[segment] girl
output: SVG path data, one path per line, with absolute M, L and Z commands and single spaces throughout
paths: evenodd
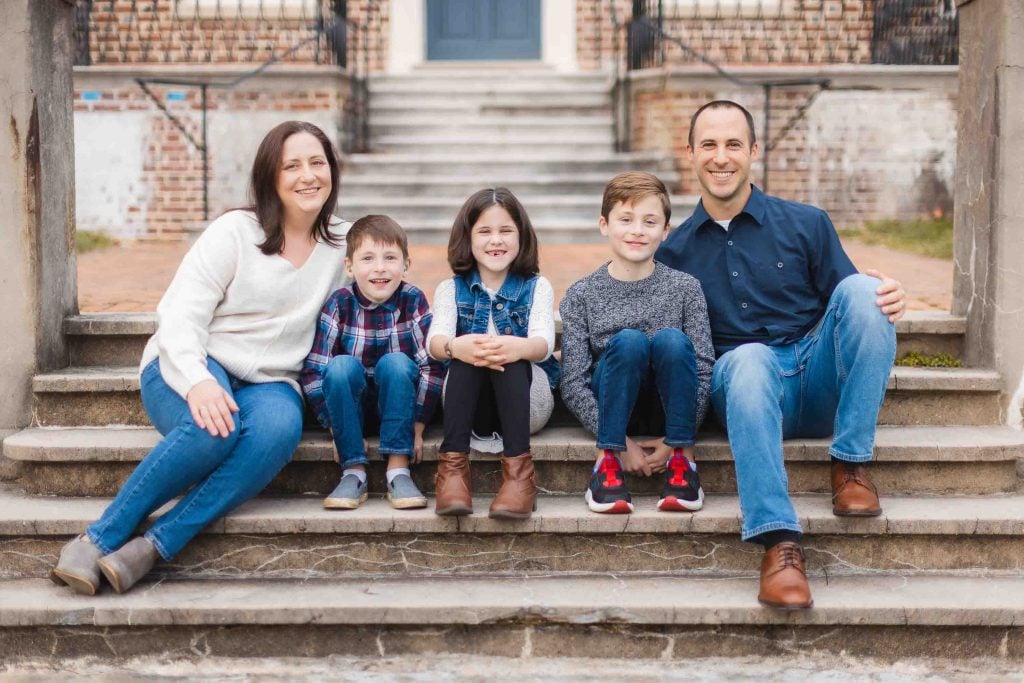
M 185 257 L 157 309 L 159 328 L 146 346 L 141 363 L 142 405 L 164 439 L 143 459 L 99 520 L 63 548 L 51 578 L 84 594 L 96 594 L 102 572 L 117 592 L 125 592 L 150 570 L 158 556 L 170 560 L 201 530 L 262 490 L 290 458 L 301 437 L 303 410 L 297 376 L 309 349 L 318 313 L 328 294 L 347 283 L 344 266 L 346 224 L 332 215 L 338 194 L 339 163 L 328 137 L 313 124 L 291 121 L 274 127 L 261 142 L 252 167 L 249 209 L 229 211 L 211 223 Z M 187 490 L 187 494 L 142 535 L 131 538 L 137 526 L 153 511 Z
M 558 381 L 558 363 L 551 356 L 554 346 L 553 291 L 548 280 L 538 275 L 537 237 L 523 207 L 510 191 L 502 187 L 479 191 L 468 198 L 454 221 L 447 256 L 455 277 L 438 285 L 433 301 L 433 320 L 426 343 L 432 357 L 449 362 L 444 399 L 444 439 L 441 445 L 436 480 L 436 514 L 441 515 L 466 515 L 472 512 L 468 458 L 469 448 L 502 453 L 503 484 L 490 507 L 490 518 L 526 519 L 535 508 L 536 481 L 528 437 L 542 428 L 553 411 L 552 390 Z

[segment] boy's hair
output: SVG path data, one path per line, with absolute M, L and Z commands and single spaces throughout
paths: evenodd
M 652 174 L 644 172 L 631 171 L 618 174 L 605 185 L 601 209 L 601 215 L 607 222 L 611 210 L 620 202 L 626 205 L 633 205 L 638 201 L 650 196 L 657 196 L 661 203 L 667 225 L 671 217 L 671 208 L 668 192 L 662 181 Z
M 384 215 L 367 215 L 355 221 L 347 233 L 346 244 L 346 258 L 351 259 L 355 251 L 364 241 L 369 240 L 385 245 L 395 245 L 400 248 L 404 259 L 409 259 L 408 246 L 408 239 L 405 231 L 398 223 L 388 216 Z
M 715 100 L 702 105 L 691 117 L 688 135 L 688 144 L 692 148 L 694 144 L 694 132 L 695 125 L 699 117 L 705 110 L 712 109 L 735 109 L 739 111 L 743 114 L 746 121 L 750 138 L 749 143 L 751 147 L 756 143 L 756 136 L 754 120 L 752 115 L 745 107 L 731 100 Z
M 472 271 L 477 265 L 472 253 L 471 238 L 472 229 L 483 212 L 493 206 L 501 206 L 508 212 L 519 232 L 519 252 L 509 268 L 509 272 L 523 276 L 531 276 L 539 273 L 538 244 L 536 233 L 524 208 L 517 198 L 505 187 L 495 187 L 478 191 L 469 197 L 459 211 L 454 221 L 448 247 L 448 262 L 453 272 L 460 275 Z

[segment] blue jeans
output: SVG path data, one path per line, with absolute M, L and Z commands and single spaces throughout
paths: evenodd
M 260 492 L 289 461 L 301 437 L 303 414 L 301 397 L 291 386 L 282 382 L 251 384 L 232 377 L 211 357 L 206 366 L 219 384 L 232 395 L 241 410 L 234 415 L 235 430 L 226 437 L 212 436 L 194 423 L 186 401 L 165 383 L 160 373 L 158 359 L 151 362 L 142 372 L 141 385 L 143 405 L 153 424 L 164 438 L 138 465 L 100 518 L 86 529 L 89 538 L 105 555 L 120 548 L 149 514 L 190 487 L 190 491 L 144 533 L 163 558 L 170 561 L 201 530 Z
M 380 441 L 379 454 L 384 455 L 413 455 L 413 427 L 420 367 L 404 353 L 392 352 L 381 357 L 374 369 L 374 377 L 368 377 L 366 370 L 357 358 L 342 354 L 331 359 L 323 376 L 323 390 L 334 439 L 342 468 L 367 463 L 368 459 L 363 443 L 365 418 L 380 419 Z
M 713 370 L 711 397 L 717 414 L 725 424 L 736 467 L 738 491 L 743 518 L 742 535 L 743 540 L 774 530 L 801 531 L 788 491 L 782 448 L 784 438 L 833 436 L 830 455 L 847 462 L 868 462 L 872 457 L 877 418 L 884 396 L 896 349 L 895 328 L 875 304 L 878 279 L 858 274 L 845 278 L 834 291 L 818 326 L 798 342 L 777 347 L 754 343 L 742 345 L 720 356 Z
M 598 421 L 597 448 L 625 452 L 627 431 L 630 426 L 639 423 L 661 427 L 659 419 L 662 415 L 665 443 L 673 447 L 693 446 L 696 427 L 696 400 L 698 383 L 695 351 L 691 341 L 681 329 L 667 328 L 659 331 L 649 340 L 643 332 L 632 329 L 621 330 L 610 339 L 595 369 L 591 383 L 598 405 Z

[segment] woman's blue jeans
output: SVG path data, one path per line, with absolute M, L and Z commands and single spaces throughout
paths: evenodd
M 413 455 L 413 425 L 416 408 L 417 386 L 420 375 L 418 365 L 404 353 L 393 352 L 384 355 L 377 361 L 372 378 L 358 359 L 349 355 L 339 355 L 331 359 L 323 376 L 323 391 L 335 443 L 342 468 L 367 463 L 368 459 L 363 443 L 364 427 L 379 418 L 381 455 Z
M 783 529 L 801 531 L 788 491 L 782 444 L 784 438 L 834 436 L 828 454 L 847 462 L 868 462 L 872 457 L 877 419 L 894 359 L 896 346 L 895 328 L 875 304 L 878 279 L 859 274 L 847 277 L 835 288 L 820 324 L 800 341 L 780 347 L 754 343 L 742 345 L 720 356 L 712 375 L 712 400 L 717 414 L 726 426 L 735 464 L 740 504 L 743 517 L 742 538 L 746 540 L 766 532 Z
M 300 395 L 289 385 L 282 382 L 252 384 L 233 378 L 214 359 L 207 359 L 207 367 L 219 384 L 233 396 L 240 409 L 234 416 L 235 430 L 226 437 L 212 436 L 194 423 L 186 401 L 165 383 L 160 373 L 158 359 L 147 365 L 141 376 L 142 403 L 153 424 L 164 438 L 138 465 L 100 518 L 87 529 L 88 538 L 105 554 L 115 551 L 129 539 L 141 522 L 162 505 L 191 487 L 190 491 L 144 533 L 165 560 L 171 559 L 204 528 L 260 492 L 289 461 L 302 435 L 303 410 Z
M 598 404 L 598 430 L 596 448 L 625 452 L 627 431 L 631 425 L 641 424 L 662 426 L 659 419 L 663 414 L 665 443 L 673 447 L 693 446 L 696 427 L 696 400 L 698 384 L 695 350 L 691 341 L 681 329 L 667 328 L 656 332 L 650 340 L 642 331 L 631 329 L 621 330 L 609 340 L 594 371 L 591 384 Z

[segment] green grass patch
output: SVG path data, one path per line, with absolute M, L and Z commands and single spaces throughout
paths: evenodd
M 850 237 L 867 244 L 887 246 L 892 249 L 936 258 L 953 259 L 953 227 L 952 220 L 948 218 L 928 218 L 908 221 L 894 220 L 873 221 L 866 223 L 861 229 L 851 228 L 839 230 L 841 236 Z
M 76 233 L 76 254 L 84 254 L 96 250 L 118 245 L 119 241 L 103 233 L 85 230 L 78 230 Z
M 895 364 L 899 366 L 920 367 L 935 367 L 958 368 L 963 366 L 961 360 L 946 353 L 930 354 L 926 354 L 915 351 L 911 351 L 895 361 Z

